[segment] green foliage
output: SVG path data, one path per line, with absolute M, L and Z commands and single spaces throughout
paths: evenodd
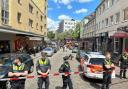
M 52 32 L 54 31 L 49 31 L 47 35 L 50 40 L 54 39 L 55 37 L 55 33 Z

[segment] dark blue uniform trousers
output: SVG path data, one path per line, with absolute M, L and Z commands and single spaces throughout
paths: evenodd
M 65 76 L 67 77 L 63 76 L 62 75 L 63 81 L 63 88 L 61 89 L 66 89 L 68 85 L 69 87 L 69 89 L 73 89 L 72 81 L 71 80 L 70 76 Z
M 49 89 L 49 77 L 48 76 L 45 78 L 39 77 L 38 80 L 38 89 L 43 89 L 44 89 L 44 88 L 42 88 L 43 84 L 45 83 L 45 89 L 48 89 Z

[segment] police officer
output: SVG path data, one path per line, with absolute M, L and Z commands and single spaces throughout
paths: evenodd
M 128 53 L 126 49 L 125 51 L 121 56 L 119 60 L 120 70 L 120 76 L 121 80 L 123 78 L 121 77 L 126 78 L 126 73 L 128 65 Z
M 40 58 L 37 62 L 37 71 L 38 75 L 41 75 L 43 77 L 39 77 L 38 80 L 38 89 L 44 89 L 42 87 L 44 82 L 45 84 L 45 89 L 49 89 L 49 76 L 48 75 L 51 69 L 51 66 L 50 61 L 47 57 L 46 59 L 46 53 L 42 52 L 42 54 L 41 52 L 42 58 Z
M 22 58 L 20 56 L 16 56 L 14 59 L 13 63 L 9 71 L 8 76 L 14 78 L 24 77 L 28 75 L 28 67 L 23 63 L 22 62 Z M 25 79 L 21 79 L 19 80 L 14 80 L 10 81 L 11 85 L 11 89 L 25 89 Z
M 66 89 L 68 85 L 69 87 L 69 89 L 73 89 L 72 81 L 71 80 L 69 72 L 70 73 L 71 72 L 70 65 L 68 61 L 68 58 L 70 57 L 66 56 L 62 59 L 64 59 L 64 62 L 61 66 L 59 70 L 60 73 L 64 73 L 66 74 L 62 75 L 63 83 L 63 88 L 61 89 Z
M 106 51 L 105 56 L 106 57 L 104 62 L 103 65 L 103 72 L 104 70 L 103 75 L 103 80 L 102 89 L 109 89 L 109 85 L 111 82 L 111 75 L 114 68 L 114 65 L 111 61 L 111 55 L 108 51 L 107 53 Z

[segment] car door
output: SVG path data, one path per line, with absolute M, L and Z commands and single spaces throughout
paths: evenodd
M 88 55 L 85 55 L 84 66 L 83 64 L 84 70 L 84 72 L 87 72 L 87 66 L 89 62 L 89 58 Z

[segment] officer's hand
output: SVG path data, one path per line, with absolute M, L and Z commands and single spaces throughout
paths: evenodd
M 42 77 L 45 78 L 49 75 L 46 73 L 42 73 Z
M 105 65 L 107 69 L 108 67 L 108 69 L 111 68 L 110 65 Z
M 13 74 L 18 77 L 21 76 L 21 75 L 22 74 L 18 73 Z
M 111 67 L 115 67 L 113 63 L 111 66 Z

